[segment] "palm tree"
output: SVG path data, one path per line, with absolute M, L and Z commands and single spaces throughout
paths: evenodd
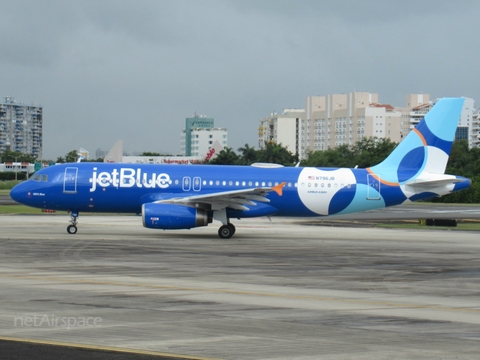
M 233 151 L 233 149 L 228 147 L 224 147 L 224 149 L 220 151 L 216 157 L 210 161 L 210 164 L 225 165 L 233 165 L 237 163 L 238 163 L 239 158 L 237 154 Z
M 238 148 L 238 151 L 242 153 L 242 155 L 240 159 L 240 163 L 244 164 L 249 165 L 257 161 L 258 155 L 257 149 L 256 151 L 254 147 L 251 147 L 247 144 L 246 144 L 242 147 Z
M 275 163 L 285 165 L 293 165 L 297 160 L 297 156 L 292 154 L 288 149 L 279 144 L 272 142 L 265 142 L 265 148 L 260 152 L 260 156 L 259 161 L 269 163 Z

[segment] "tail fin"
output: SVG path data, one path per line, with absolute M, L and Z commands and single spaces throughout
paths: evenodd
M 439 174 L 444 174 L 448 159 L 463 106 L 464 99 L 460 98 L 443 98 L 437 102 L 421 121 L 394 150 L 384 161 L 377 165 L 367 169 L 369 172 L 381 175 L 382 179 L 391 183 L 403 183 L 416 178 L 422 173 Z

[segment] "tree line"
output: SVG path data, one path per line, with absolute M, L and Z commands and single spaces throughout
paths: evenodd
M 445 173 L 450 174 L 463 176 L 471 179 L 473 185 L 467 190 L 458 192 L 439 198 L 432 199 L 432 202 L 447 203 L 480 203 L 480 148 L 473 148 L 469 149 L 467 140 L 461 140 L 453 143 L 451 152 Z

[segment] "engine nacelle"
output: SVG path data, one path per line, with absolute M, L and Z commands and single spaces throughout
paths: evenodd
M 209 221 L 208 212 L 207 210 L 181 205 L 162 203 L 146 203 L 142 205 L 142 219 L 144 227 L 159 229 L 188 229 L 208 225 Z

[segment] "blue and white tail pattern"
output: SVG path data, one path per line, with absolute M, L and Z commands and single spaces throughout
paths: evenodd
M 427 177 L 434 174 L 437 175 L 444 174 L 460 116 L 463 107 L 464 99 L 460 98 L 443 98 L 437 102 L 433 108 L 428 112 L 424 118 L 407 136 L 382 163 L 368 169 L 372 174 L 378 174 L 382 180 L 391 184 L 408 184 L 418 178 Z

